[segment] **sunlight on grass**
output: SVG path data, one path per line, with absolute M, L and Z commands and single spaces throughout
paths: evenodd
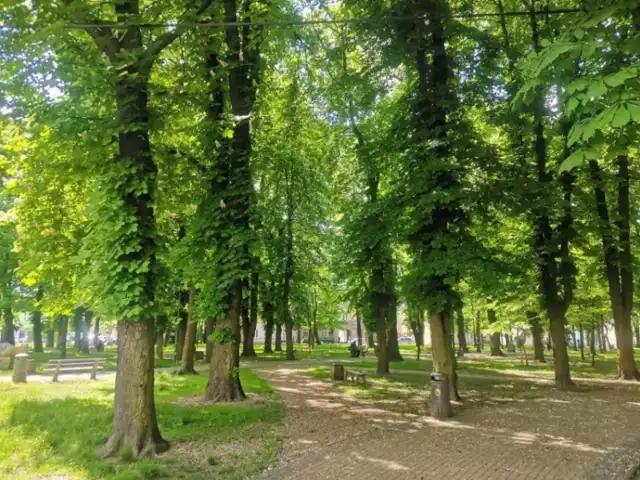
M 241 380 L 250 400 L 244 403 L 219 405 L 203 404 L 198 400 L 206 385 L 206 375 L 182 376 L 163 374 L 156 375 L 156 400 L 159 426 L 165 438 L 172 442 L 172 449 L 166 455 L 150 460 L 130 462 L 97 459 L 96 452 L 106 440 L 111 428 L 114 378 L 93 382 L 35 383 L 26 385 L 0 384 L 0 479 L 44 478 L 51 476 L 67 479 L 86 479 L 93 478 L 127 480 L 163 477 L 175 478 L 178 472 L 185 478 L 201 478 L 234 479 L 263 468 L 274 458 L 283 418 L 283 410 L 277 396 L 269 385 L 250 371 L 241 369 Z M 233 457 L 233 451 L 245 452 L 241 461 Z M 206 462 L 212 454 L 220 456 L 212 465 Z M 198 459 L 188 454 L 198 451 Z M 225 454 L 230 445 L 234 446 Z

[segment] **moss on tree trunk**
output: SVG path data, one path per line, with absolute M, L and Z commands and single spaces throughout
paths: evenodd
M 228 402 L 239 401 L 246 398 L 240 382 L 239 371 L 240 318 L 241 314 L 242 286 L 240 281 L 236 281 L 235 285 L 232 289 L 232 297 L 226 316 L 217 320 L 213 336 L 214 346 L 210 366 L 208 382 L 204 396 L 205 401 L 216 402 Z

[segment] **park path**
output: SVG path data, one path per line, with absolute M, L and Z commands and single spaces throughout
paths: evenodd
M 495 385 L 495 395 L 480 402 L 469 402 L 457 407 L 454 420 L 438 421 L 428 416 L 426 407 L 428 398 L 426 392 L 408 409 L 405 400 L 395 403 L 391 400 L 367 401 L 334 389 L 331 382 L 314 379 L 299 370 L 318 363 L 302 362 L 291 364 L 279 363 L 269 365 L 263 363 L 250 366 L 269 381 L 280 394 L 286 409 L 286 433 L 277 463 L 256 478 L 263 479 L 419 479 L 494 480 L 511 479 L 528 480 L 579 479 L 605 456 L 615 455 L 618 446 L 638 436 L 640 425 L 640 389 L 619 384 L 611 386 L 592 385 L 578 392 L 560 392 L 532 380 L 530 393 L 524 396 L 510 394 L 507 384 Z M 476 375 L 472 377 L 504 380 L 505 376 Z

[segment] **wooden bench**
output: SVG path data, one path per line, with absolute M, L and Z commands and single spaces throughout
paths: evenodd
M 105 360 L 104 358 L 77 358 L 75 359 L 69 359 L 49 360 L 47 368 L 43 371 L 48 372 L 53 372 L 53 382 L 57 382 L 60 373 L 75 372 L 90 372 L 90 379 L 96 380 L 97 372 L 99 370 L 104 370 Z
M 345 380 L 357 384 L 366 384 L 366 374 L 360 372 L 354 371 L 345 371 Z

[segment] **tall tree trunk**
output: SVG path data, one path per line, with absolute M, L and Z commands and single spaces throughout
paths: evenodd
M 99 340 L 100 328 L 100 319 L 99 317 L 95 317 L 94 326 L 94 338 L 93 342 L 95 346 Z
M 462 308 L 458 308 L 456 312 L 458 342 L 459 348 L 459 356 L 463 356 L 464 353 L 468 353 L 469 351 L 466 340 L 465 331 L 465 321 L 463 312 Z
M 182 362 L 181 368 L 178 373 L 181 375 L 188 375 L 197 374 L 195 367 L 195 359 L 196 341 L 198 322 L 195 313 L 195 304 L 197 293 L 196 287 L 192 284 L 189 289 L 188 305 L 187 309 L 188 319 L 181 360 Z
M 164 359 L 164 337 L 162 333 L 163 332 L 156 332 L 155 341 L 155 351 L 156 357 L 159 361 Z
M 313 335 L 315 339 L 315 343 L 318 345 L 320 345 L 322 343 L 320 339 L 317 326 L 317 322 L 314 322 L 313 329 Z
M 183 349 L 185 341 L 188 325 L 189 316 L 188 312 L 189 296 L 189 290 L 183 289 L 179 294 L 180 307 L 179 314 L 179 322 L 176 328 L 175 344 L 176 358 L 182 359 L 183 355 Z
M 373 308 L 377 338 L 377 346 L 376 350 L 377 358 L 377 375 L 384 376 L 389 375 L 389 365 L 386 318 L 385 311 L 385 295 L 381 293 L 374 294 L 373 304 Z
M 495 332 L 491 334 L 490 341 L 490 346 L 491 356 L 505 356 L 501 349 L 500 340 L 500 332 Z M 496 321 L 496 312 L 492 309 L 488 309 L 488 321 L 489 325 L 493 325 Z
M 287 174 L 288 179 L 286 189 L 287 208 L 286 229 L 286 236 L 285 245 L 286 253 L 284 271 L 283 298 L 282 304 L 286 334 L 286 360 L 295 360 L 294 351 L 292 330 L 293 328 L 293 322 L 290 309 L 290 303 L 291 283 L 294 272 L 293 245 L 294 238 L 293 235 L 293 218 L 295 209 L 292 190 L 293 172 Z
M 4 326 L 2 332 L 2 337 L 1 341 L 15 346 L 15 335 L 14 316 L 10 304 L 4 307 L 3 314 Z
M 580 323 L 579 328 L 580 347 L 581 359 L 583 361 L 585 361 L 584 346 L 584 342 L 585 338 L 584 333 L 584 328 L 582 323 Z
M 103 455 L 113 455 L 126 448 L 136 457 L 143 457 L 161 453 L 170 447 L 162 437 L 158 427 L 154 397 L 153 320 L 150 318 L 136 322 L 118 321 L 118 352 L 114 406 L 114 425 L 112 433 L 104 448 Z
M 569 358 L 566 347 L 565 328 L 565 318 L 563 312 L 551 311 L 550 326 L 550 333 L 553 343 L 553 353 L 554 361 L 555 381 L 556 387 L 560 389 L 564 389 L 573 385 L 573 381 L 571 380 Z
M 272 345 L 274 325 L 274 313 L 272 308 L 270 306 L 269 310 L 265 311 L 265 334 L 264 353 L 273 353 Z
M 84 308 L 79 307 L 74 310 L 73 326 L 74 328 L 74 348 L 79 352 L 82 348 L 82 336 L 84 317 Z
M 242 357 L 257 357 L 254 346 L 255 336 L 258 320 L 258 312 L 259 274 L 256 266 L 253 270 L 251 276 L 250 308 L 249 323 L 247 328 L 243 332 L 245 336 L 243 346 Z
M 290 312 L 286 314 L 287 318 L 285 324 L 286 353 L 285 358 L 287 360 L 295 360 L 294 348 L 293 337 L 293 321 L 292 323 Z
M 635 327 L 635 346 L 638 348 L 640 348 L 640 324 L 636 324 Z
M 301 343 L 301 330 L 298 326 L 298 328 L 296 328 L 296 343 L 299 344 Z
M 66 347 L 67 341 L 67 335 L 69 319 L 67 316 L 60 316 L 58 323 L 59 328 L 58 333 L 58 347 L 60 354 L 60 358 L 65 359 L 67 355 L 67 351 Z
M 573 349 L 574 351 L 578 351 L 578 345 L 577 338 L 576 334 L 575 327 L 572 326 L 571 328 L 571 332 L 573 345 Z
M 595 318 L 592 317 L 591 326 L 591 343 L 590 347 L 591 357 L 591 366 L 595 366 L 596 349 L 595 344 L 596 336 L 595 338 L 596 327 Z
M 205 354 L 205 362 L 210 363 L 212 355 L 213 349 L 213 343 L 210 339 L 210 336 L 214 333 L 215 323 L 215 319 L 212 317 L 208 317 L 206 321 L 205 332 L 205 338 L 204 340 L 206 345 Z
M 477 339 L 476 350 L 477 353 L 482 353 L 483 349 L 483 345 L 484 341 L 481 329 L 481 323 L 480 312 L 478 311 L 476 312 L 475 327 Z
M 395 292 L 392 292 L 388 308 L 388 316 L 387 325 L 388 323 L 387 337 L 388 355 L 389 361 L 395 361 L 393 362 L 404 361 L 400 351 L 398 339 L 397 324 L 397 298 Z
M 441 373 L 445 375 L 449 383 L 450 395 L 451 400 L 459 400 L 457 381 L 456 360 L 452 343 L 452 333 L 451 328 L 453 321 L 447 313 L 441 312 L 429 312 L 429 320 L 432 343 L 432 351 L 433 371 Z
M 574 178 L 572 174 L 565 172 L 560 177 L 563 192 L 562 217 L 556 233 L 551 224 L 547 197 L 541 196 L 531 203 L 534 222 L 534 241 L 538 262 L 540 288 L 544 305 L 550 320 L 550 331 L 554 346 L 554 364 L 556 388 L 563 389 L 574 384 L 571 380 L 565 334 L 565 314 L 573 298 L 573 263 L 570 251 L 570 241 L 573 223 L 572 208 L 572 193 Z M 534 93 L 533 105 L 535 142 L 534 146 L 539 190 L 544 193 L 553 180 L 553 176 L 547 165 L 548 159 L 543 119 L 545 106 L 544 92 L 539 88 Z M 529 15 L 534 51 L 538 54 L 541 50 L 535 1 L 529 3 Z M 570 124 L 563 125 L 565 142 L 564 149 L 565 159 L 569 155 L 567 139 Z M 560 266 L 556 261 L 556 237 L 560 238 Z M 558 279 L 560 278 L 563 295 L 559 292 Z
M 239 370 L 240 319 L 242 296 L 242 282 L 237 280 L 232 290 L 232 300 L 226 316 L 217 320 L 214 335 L 214 347 L 210 367 L 208 384 L 205 392 L 204 399 L 213 402 L 224 402 L 237 401 L 246 398 L 239 379 Z
M 362 322 L 361 320 L 359 311 L 356 311 L 356 316 L 357 338 L 357 344 L 360 348 L 362 345 L 363 332 L 362 329 Z M 640 332 L 640 329 L 637 329 L 637 332 Z M 310 337 L 312 336 L 310 333 Z
M 629 232 L 629 198 L 628 183 L 629 179 L 628 160 L 627 156 L 619 156 L 618 161 L 619 216 L 621 219 L 617 222 L 620 235 L 620 252 L 615 244 L 607 204 L 604 183 L 600 166 L 595 160 L 591 160 L 589 164 L 597 211 L 604 256 L 605 271 L 608 283 L 610 300 L 613 316 L 618 354 L 617 361 L 618 377 L 624 380 L 639 380 L 640 376 L 634 359 L 633 342 L 633 333 L 631 325 L 631 318 L 633 295 L 632 261 Z
M 275 346 L 274 351 L 278 352 L 282 352 L 282 326 L 281 322 L 276 324 Z
M 82 325 L 81 352 L 86 355 L 88 355 L 90 351 L 89 336 L 91 330 L 91 326 L 93 318 L 93 313 L 90 309 L 85 309 L 84 320 L 83 318 Z
M 43 353 L 42 330 L 42 313 L 40 309 L 40 302 L 43 296 L 43 290 L 40 286 L 37 289 L 35 298 L 36 302 L 34 311 L 32 313 L 32 319 L 31 317 L 33 328 L 34 352 L 39 353 Z
M 374 334 L 373 331 L 369 330 L 367 330 L 367 343 L 369 348 L 375 348 Z
M 45 346 L 47 349 L 51 349 L 55 348 L 55 322 L 51 317 L 48 321 L 48 323 L 46 335 L 46 341 Z
M 544 355 L 544 346 L 542 338 L 543 336 L 543 329 L 540 323 L 539 313 L 531 311 L 527 311 L 526 314 L 529 324 L 531 328 L 531 332 L 533 341 L 534 351 L 534 360 L 542 363 L 546 363 Z

